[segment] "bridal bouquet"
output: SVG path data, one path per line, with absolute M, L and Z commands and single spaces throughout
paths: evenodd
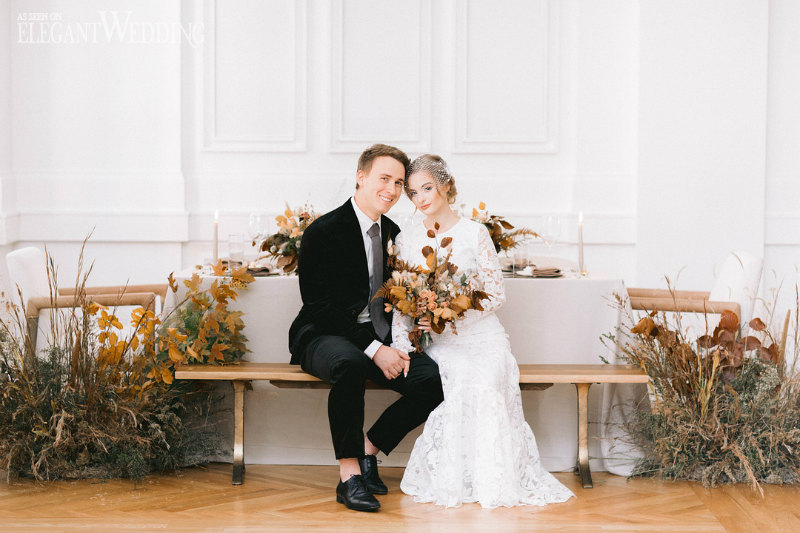
M 497 215 L 490 215 L 487 210 L 484 202 L 480 202 L 478 209 L 473 208 L 471 219 L 484 225 L 488 229 L 497 252 L 511 249 L 517 246 L 527 237 L 539 237 L 538 233 L 526 228 L 514 229 L 514 226 L 505 220 L 504 217 Z
M 318 217 L 310 204 L 292 210 L 287 203 L 284 215 L 277 216 L 276 220 L 279 230 L 275 233 L 262 239 L 257 246 L 259 250 L 266 253 L 266 257 L 277 258 L 276 266 L 286 274 L 293 272 L 297 268 L 299 250 L 303 233 L 310 223 Z
M 473 288 L 467 275 L 459 272 L 457 266 L 450 262 L 452 238 L 445 237 L 436 249 L 426 245 L 421 251 L 426 260 L 426 266 L 413 266 L 406 262 L 398 259 L 393 245 L 389 242 L 389 266 L 393 274 L 374 296 L 387 299 L 386 312 L 394 309 L 414 319 L 414 328 L 407 334 L 416 352 L 421 352 L 430 342 L 430 334 L 419 329 L 418 323 L 421 318 L 429 318 L 433 332 L 442 333 L 449 323 L 457 335 L 455 320 L 463 317 L 468 309 L 484 310 L 479 302 L 490 297 L 484 292 Z M 447 250 L 447 254 L 440 259 L 440 248 Z M 435 234 L 433 230 L 428 230 L 428 236 L 434 238 Z M 440 228 L 437 222 L 435 229 Z

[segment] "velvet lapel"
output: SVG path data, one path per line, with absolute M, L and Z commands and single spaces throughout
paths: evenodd
M 365 286 L 369 287 L 369 274 L 363 236 L 361 234 L 361 228 L 350 199 L 342 206 L 346 225 L 346 229 L 343 233 L 342 237 L 346 244 L 346 248 L 351 255 L 354 272 L 354 278 L 360 280 Z

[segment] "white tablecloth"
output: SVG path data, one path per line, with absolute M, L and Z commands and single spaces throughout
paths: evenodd
M 614 306 L 614 293 L 625 294 L 622 280 L 596 276 L 580 279 L 552 279 L 506 278 L 507 302 L 498 314 L 509 335 L 514 354 L 519 363 L 566 363 L 599 364 L 602 356 L 614 363 L 617 354 L 602 343 L 601 336 L 615 331 L 623 319 L 623 313 Z M 245 461 L 252 464 L 333 464 L 334 458 L 327 418 L 327 390 L 278 389 L 268 384 L 255 382 L 253 391 L 246 393 L 245 438 Z M 297 277 L 256 278 L 233 306 L 245 312 L 247 346 L 252 351 L 245 359 L 255 362 L 289 362 L 288 330 L 301 305 Z M 556 385 L 544 391 L 525 391 L 522 396 L 525 415 L 535 433 L 544 465 L 552 472 L 574 468 L 577 452 L 577 405 L 575 388 L 571 385 Z M 647 394 L 642 386 L 614 386 L 594 385 L 590 391 L 590 451 L 592 468 L 627 475 L 631 464 L 607 461 L 614 440 L 605 429 L 614 404 Z M 367 391 L 366 406 L 367 428 L 397 396 L 393 391 Z M 407 436 L 383 463 L 387 466 L 404 466 L 419 429 Z M 174 306 L 176 296 L 169 294 L 164 309 Z M 178 279 L 184 279 L 192 273 L 183 273 Z

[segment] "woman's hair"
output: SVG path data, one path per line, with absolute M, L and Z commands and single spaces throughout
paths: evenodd
M 454 204 L 457 194 L 454 178 L 450 172 L 445 161 L 440 156 L 433 154 L 424 154 L 414 159 L 409 165 L 407 169 L 404 186 L 407 196 L 409 192 L 409 180 L 410 176 L 416 173 L 424 172 L 430 174 L 433 178 L 437 188 L 445 197 L 449 204 Z

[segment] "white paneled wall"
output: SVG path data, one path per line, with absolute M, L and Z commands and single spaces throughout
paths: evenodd
M 431 151 L 445 156 L 457 176 L 460 200 L 468 210 L 481 200 L 519 225 L 536 226 L 538 216 L 549 211 L 564 214 L 564 232 L 553 253 L 576 258 L 576 212 L 584 211 L 587 267 L 620 275 L 630 284 L 654 286 L 686 265 L 679 282 L 685 289 L 710 287 L 716 262 L 730 249 L 745 249 L 766 257 L 765 271 L 790 272 L 800 261 L 800 182 L 800 5 L 792 0 L 640 0 L 410 0 L 87 0 L 11 0 L 0 4 L 0 243 L 6 249 L 46 241 L 60 260 L 65 277 L 72 274 L 81 239 L 95 227 L 89 250 L 96 283 L 162 281 L 169 271 L 189 266 L 209 256 L 213 211 L 220 210 L 220 236 L 247 232 L 247 214 L 256 211 L 278 214 L 285 204 L 312 202 L 320 212 L 338 205 L 352 192 L 357 154 L 372 142 L 393 143 L 414 155 Z M 19 15 L 42 12 L 73 29 L 101 24 L 96 40 L 75 44 L 35 39 Z M 141 43 L 141 32 L 159 25 L 200 33 L 156 43 Z M 116 20 L 139 41 L 106 35 L 104 23 Z M 401 218 L 412 212 L 405 198 L 393 211 Z
M 687 265 L 681 281 L 697 288 L 707 282 L 713 265 L 731 249 L 741 249 L 763 256 L 764 236 L 765 170 L 768 52 L 768 3 L 761 0 L 738 1 L 734 6 L 725 0 L 702 2 L 687 0 L 674 2 L 646 1 L 640 6 L 638 165 L 639 177 L 637 255 L 639 281 L 650 285 L 665 273 L 672 273 Z

